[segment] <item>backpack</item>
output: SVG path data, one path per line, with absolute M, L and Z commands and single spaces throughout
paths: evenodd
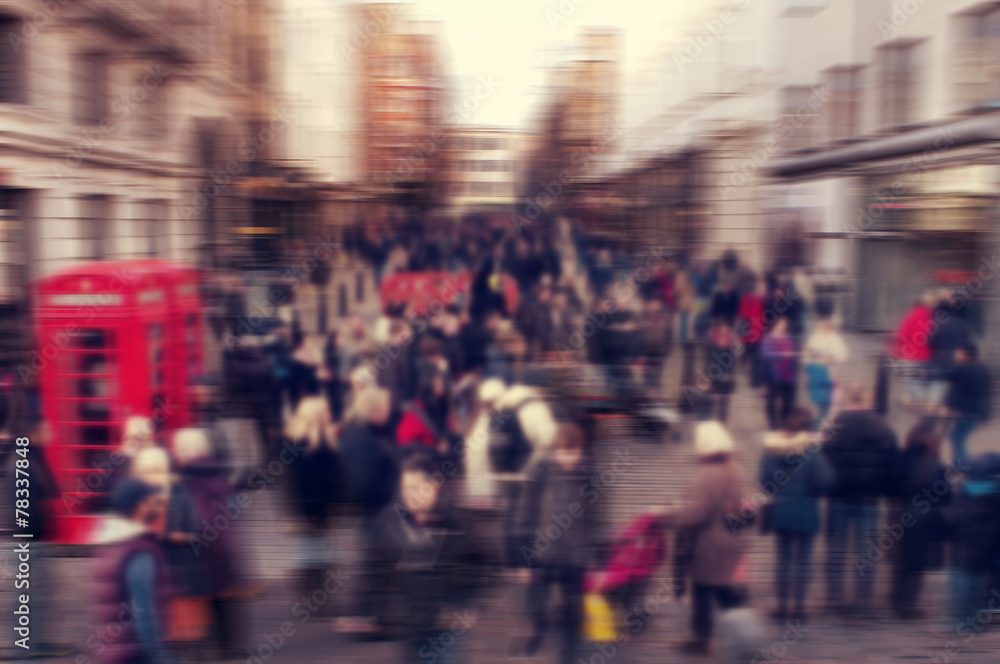
M 511 410 L 499 412 L 496 418 L 497 426 L 495 431 L 491 432 L 488 444 L 488 454 L 491 470 L 496 473 L 516 473 L 522 471 L 532 452 L 532 446 L 521 426 L 518 416 L 520 409 L 537 399 L 528 399 Z

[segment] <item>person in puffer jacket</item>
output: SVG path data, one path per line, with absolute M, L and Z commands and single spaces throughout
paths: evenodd
M 983 629 L 977 618 L 984 608 L 995 612 L 1000 606 L 996 584 L 1000 570 L 1000 453 L 993 452 L 970 458 L 966 475 L 952 502 L 946 509 L 946 524 L 953 540 L 952 557 L 952 614 L 949 626 L 959 623 L 958 634 L 971 635 Z
M 772 493 L 771 524 L 777 538 L 776 589 L 778 605 L 773 617 L 782 622 L 791 617 L 796 620 L 805 620 L 805 600 L 811 576 L 812 553 L 815 536 L 820 530 L 820 499 L 834 482 L 833 470 L 820 452 L 815 434 L 810 431 L 812 414 L 808 409 L 797 408 L 789 415 L 780 431 L 765 433 L 764 450 L 758 478 L 760 486 Z M 793 602 L 791 615 L 788 610 L 789 594 Z
M 845 563 L 869 560 L 867 548 L 878 527 L 881 498 L 888 494 L 898 449 L 896 434 L 880 415 L 871 410 L 871 402 L 868 391 L 856 383 L 847 389 L 845 409 L 824 432 L 825 440 L 822 444 L 822 452 L 834 470 L 835 480 L 831 488 L 826 527 L 826 571 L 827 599 L 832 611 L 857 613 L 844 604 L 843 576 Z M 855 609 L 866 610 L 871 600 L 874 583 L 874 565 L 866 567 L 865 573 L 857 576 L 856 599 L 860 605 Z
M 167 607 L 170 597 L 170 584 L 167 563 L 150 526 L 163 518 L 164 500 L 161 489 L 134 478 L 126 478 L 116 485 L 112 500 L 116 515 L 103 524 L 95 539 L 100 548 L 95 574 L 95 599 L 98 629 L 86 644 L 101 664 L 168 664 L 173 661 L 164 643 Z M 117 635 L 108 644 L 100 639 L 100 634 Z

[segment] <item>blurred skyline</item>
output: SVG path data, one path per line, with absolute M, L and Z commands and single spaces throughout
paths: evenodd
M 547 76 L 551 67 L 572 57 L 582 28 L 608 26 L 618 28 L 624 36 L 621 64 L 625 81 L 651 67 L 669 62 L 663 45 L 681 37 L 686 26 L 712 7 L 738 4 L 735 0 L 728 2 L 683 2 L 672 0 L 655 3 L 655 13 L 647 0 L 516 0 L 500 3 L 472 3 L 455 0 L 418 0 L 409 7 L 414 19 L 442 22 L 441 31 L 447 65 L 454 76 L 459 95 L 480 76 L 492 75 L 500 84 L 498 92 L 461 123 L 505 126 L 527 131 L 545 98 Z M 288 0 L 291 6 L 311 4 L 312 0 Z M 341 1 L 344 6 L 355 3 Z

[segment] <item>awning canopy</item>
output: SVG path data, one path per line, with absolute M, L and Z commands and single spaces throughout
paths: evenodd
M 923 154 L 933 157 L 951 149 L 1000 140 L 1000 114 L 989 114 L 934 127 L 923 128 L 897 135 L 877 138 L 822 152 L 781 159 L 766 166 L 766 171 L 770 176 L 780 178 L 806 175 L 835 169 L 865 162 Z

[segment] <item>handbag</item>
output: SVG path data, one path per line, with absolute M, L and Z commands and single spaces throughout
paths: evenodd
M 588 641 L 595 643 L 606 643 L 613 642 L 616 636 L 614 624 L 613 612 L 610 605 L 604 595 L 597 593 L 587 593 L 584 597 L 585 634 Z

